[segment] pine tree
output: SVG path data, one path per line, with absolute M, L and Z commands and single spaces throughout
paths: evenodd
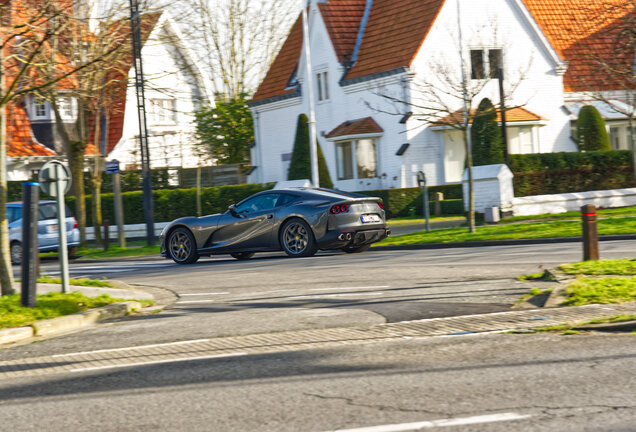
M 579 150 L 584 151 L 605 151 L 611 149 L 609 137 L 605 126 L 605 122 L 596 108 L 590 105 L 586 105 L 581 108 L 576 124 L 576 137 L 579 146 Z
M 471 133 L 473 162 L 474 166 L 505 163 L 503 140 L 500 127 L 497 122 L 496 110 L 491 102 L 488 98 L 484 98 L 480 103 L 473 121 L 470 133 Z
M 288 180 L 311 179 L 311 168 L 309 142 L 308 117 L 304 114 L 302 114 L 298 117 L 296 134 L 291 161 L 288 173 Z M 330 177 L 326 162 L 319 143 L 317 143 L 319 178 L 320 187 L 333 188 L 333 184 Z

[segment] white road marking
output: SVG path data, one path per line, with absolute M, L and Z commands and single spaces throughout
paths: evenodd
M 180 294 L 178 295 L 182 297 L 189 296 L 198 296 L 217 295 L 222 295 L 231 294 L 228 292 L 210 292 L 208 293 L 186 293 Z
M 346 297 L 357 296 L 355 297 L 373 296 L 380 296 L 385 294 L 382 292 L 376 292 L 374 293 L 354 293 L 332 294 L 320 294 L 308 296 L 292 296 L 287 299 L 297 299 L 316 298 L 318 299 L 321 298 Z
M 64 354 L 56 354 L 51 357 L 60 357 L 82 355 L 98 354 L 103 353 L 118 352 L 141 349 L 147 349 L 151 348 L 172 346 L 204 342 L 208 342 L 212 339 L 199 339 L 197 340 L 190 340 L 174 342 L 158 344 L 153 344 L 147 345 L 126 347 L 118 348 L 97 350 L 91 351 L 79 352 Z
M 161 364 L 178 362 L 211 359 L 240 356 L 247 355 L 247 352 L 237 352 L 235 353 L 221 354 L 204 356 L 190 357 L 160 360 L 122 364 L 101 366 L 95 367 L 79 368 L 70 370 L 70 372 L 78 372 L 95 371 L 99 370 L 120 368 Z
M 207 300 L 199 300 L 181 301 L 177 301 L 176 303 L 177 305 L 184 304 L 203 303 L 214 303 L 215 301 L 216 300 L 209 299 Z
M 338 290 L 359 289 L 385 289 L 390 287 L 386 285 L 382 285 L 384 286 L 372 286 L 350 287 L 339 287 L 319 288 L 315 288 L 309 290 L 311 291 L 325 291 Z
M 385 425 L 350 429 L 340 429 L 332 432 L 397 432 L 414 431 L 426 428 L 457 426 L 468 425 L 518 420 L 530 418 L 532 415 L 522 415 L 515 413 L 502 413 L 497 414 L 467 417 L 463 418 L 447 419 L 409 423 Z

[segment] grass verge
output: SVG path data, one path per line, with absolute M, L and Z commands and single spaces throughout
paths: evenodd
M 577 306 L 589 304 L 606 304 L 636 301 L 636 277 L 629 278 L 619 277 L 595 279 L 587 278 L 580 278 L 570 283 L 566 289 L 567 297 L 563 304 L 567 306 Z
M 636 258 L 627 258 L 627 259 L 587 261 L 569 264 L 562 264 L 558 268 L 568 274 L 575 275 L 636 275 Z
M 615 316 L 601 319 L 597 319 L 573 324 L 564 324 L 534 329 L 529 329 L 521 331 L 515 331 L 509 332 L 515 334 L 522 334 L 546 332 L 561 332 L 565 335 L 579 334 L 581 330 L 576 330 L 581 328 L 596 324 L 603 324 L 636 321 L 636 314 L 621 314 Z
M 69 285 L 79 286 L 96 287 L 105 287 L 114 288 L 115 286 L 110 283 L 105 281 L 86 278 L 82 278 L 78 279 L 70 278 L 69 281 Z M 40 283 L 61 284 L 62 280 L 59 278 L 55 278 L 48 276 L 42 276 L 37 279 L 37 282 Z
M 71 314 L 114 303 L 125 301 L 104 294 L 97 297 L 88 297 L 77 291 L 72 293 L 48 293 L 37 296 L 37 304 L 35 308 L 22 307 L 20 303 L 20 295 L 18 294 L 0 297 L 0 328 L 25 326 L 42 319 L 48 319 Z

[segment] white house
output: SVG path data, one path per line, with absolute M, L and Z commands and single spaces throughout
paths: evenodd
M 421 170 L 425 173 L 429 185 L 461 183 L 465 154 L 462 133 L 448 125 L 464 111 L 463 96 L 465 89 L 473 110 L 485 96 L 497 106 L 500 102 L 497 64 L 503 66 L 504 87 L 509 154 L 576 151 L 576 144 L 571 138 L 571 122 L 578 112 L 575 104 L 593 97 L 576 84 L 581 72 L 577 51 L 571 48 L 579 34 L 565 25 L 570 9 L 593 4 L 593 0 L 311 0 L 308 11 L 308 19 L 318 139 L 335 186 L 346 191 L 417 186 L 416 173 Z M 255 167 L 249 179 L 252 183 L 286 180 L 298 115 L 309 113 L 301 19 L 298 19 L 250 104 L 255 123 L 255 144 L 252 150 L 252 163 Z M 616 142 L 626 143 L 626 129 L 615 129 Z
M 143 44 L 142 51 L 150 162 L 152 168 L 189 168 L 198 166 L 206 157 L 200 157 L 193 135 L 195 110 L 201 103 L 212 103 L 205 79 L 178 29 L 166 12 L 143 14 L 141 22 Z M 46 160 L 63 158 L 63 150 L 55 131 L 54 116 L 49 102 L 41 98 L 29 96 L 22 103 L 18 103 L 8 109 L 8 180 L 27 180 Z M 110 160 L 119 159 L 121 169 L 137 169 L 141 166 L 139 138 L 139 126 L 133 62 L 131 57 L 113 69 L 112 80 L 117 80 L 120 87 L 113 103 L 103 110 L 101 121 L 103 132 L 99 142 L 89 144 L 87 154 L 95 154 L 97 149 Z M 58 101 L 63 119 L 71 124 L 77 117 L 77 103 L 70 97 L 61 97 Z

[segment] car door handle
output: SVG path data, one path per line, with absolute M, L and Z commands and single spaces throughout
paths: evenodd
M 267 217 L 267 219 L 272 219 L 273 218 L 273 214 L 268 214 Z

